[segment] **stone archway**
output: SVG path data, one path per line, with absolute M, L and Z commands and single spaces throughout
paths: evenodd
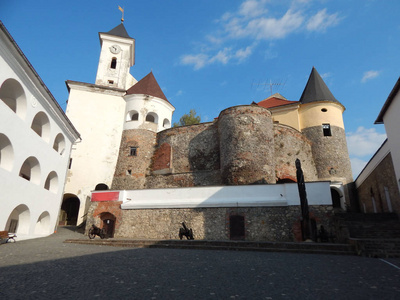
M 61 208 L 59 216 L 59 225 L 63 226 L 68 225 L 77 225 L 77 222 L 80 205 L 80 200 L 76 195 L 70 194 L 65 194 L 64 197 Z
M 30 228 L 30 211 L 29 209 L 26 205 L 22 204 L 18 206 L 11 212 L 11 213 L 7 221 L 5 229 L 6 230 L 13 233 L 23 234 L 25 235 L 29 234 Z
M 116 220 L 116 217 L 112 214 L 108 212 L 105 212 L 100 215 L 100 218 L 102 222 L 101 226 L 106 232 L 107 237 L 109 238 L 113 238 L 114 236 Z
M 333 208 L 341 208 L 341 199 L 340 201 L 341 196 L 339 192 L 336 189 L 332 188 L 331 187 L 331 192 L 332 204 Z

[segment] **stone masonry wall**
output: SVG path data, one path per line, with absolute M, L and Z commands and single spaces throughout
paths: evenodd
M 374 213 L 374 209 L 372 199 L 372 195 L 375 200 L 376 212 L 389 212 L 389 207 L 385 192 L 385 186 L 388 190 L 391 204 L 393 212 L 400 214 L 400 196 L 398 190 L 395 174 L 392 161 L 390 152 L 380 163 L 362 184 L 357 189 L 361 212 Z
M 154 147 L 156 139 L 156 133 L 143 129 L 134 129 L 130 130 L 124 130 L 122 134 L 120 149 L 116 168 L 111 189 L 117 190 L 130 189 L 139 189 L 144 188 L 146 176 L 150 174 L 150 168 L 154 151 Z M 137 147 L 136 155 L 130 155 L 130 147 Z
M 313 127 L 303 129 L 304 134 L 312 143 L 312 151 L 315 164 L 317 168 L 318 178 L 321 180 L 335 180 L 344 181 L 343 183 L 353 182 L 350 162 L 344 129 L 336 126 L 331 126 L 332 136 L 323 136 L 322 126 L 315 126 Z
M 296 181 L 296 170 L 295 161 L 298 157 L 300 159 L 305 179 L 305 181 L 317 181 L 318 179 L 316 168 L 312 157 L 311 142 L 298 131 L 291 127 L 279 124 L 274 124 L 275 153 L 276 177 L 277 180 L 288 179 Z
M 218 119 L 218 129 L 220 137 L 221 169 L 222 179 L 225 184 L 230 185 L 237 185 L 259 183 L 275 183 L 274 135 L 273 124 L 270 111 L 262 107 L 254 105 L 238 106 L 226 109 L 221 112 Z
M 115 238 L 152 239 L 178 239 L 178 233 L 182 223 L 184 220 L 188 227 L 193 229 L 195 239 L 220 240 L 230 240 L 230 227 L 229 220 L 231 215 L 239 215 L 244 217 L 245 223 L 245 240 L 252 241 L 284 241 L 289 242 L 301 239 L 300 224 L 300 216 L 301 214 L 299 206 L 291 206 L 289 207 L 227 208 L 172 209 L 156 209 L 122 210 L 122 214 L 123 220 L 118 230 L 115 234 Z M 328 231 L 330 228 L 330 221 L 332 214 L 332 206 L 310 206 L 310 216 L 316 220 L 318 226 L 323 225 Z

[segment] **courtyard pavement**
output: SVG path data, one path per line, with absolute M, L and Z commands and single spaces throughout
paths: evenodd
M 64 244 L 66 238 L 85 238 L 71 228 L 65 227 L 49 237 L 21 241 L 0 245 L 0 299 L 91 299 L 98 298 L 121 299 L 400 299 L 400 259 L 383 259 L 333 255 L 234 251 L 166 249 L 132 249 L 92 245 Z

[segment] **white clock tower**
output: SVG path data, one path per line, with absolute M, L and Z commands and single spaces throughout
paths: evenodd
M 135 40 L 129 36 L 123 24 L 122 23 L 108 32 L 100 32 L 99 35 L 101 46 L 101 50 L 95 84 L 98 85 L 123 89 L 127 89 L 138 81 L 129 73 L 130 67 L 134 65 L 135 53 Z

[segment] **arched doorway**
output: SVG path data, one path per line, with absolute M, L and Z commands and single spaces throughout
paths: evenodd
M 339 193 L 336 189 L 331 188 L 331 194 L 332 202 L 332 206 L 335 208 L 341 208 L 341 203 L 340 199 L 341 197 Z
M 64 197 L 60 212 L 59 219 L 59 225 L 63 226 L 68 225 L 77 225 L 77 222 L 78 214 L 80 206 L 80 202 L 79 198 L 72 194 L 65 194 Z
M 5 229 L 6 230 L 13 233 L 24 234 L 29 234 L 30 222 L 30 213 L 29 209 L 26 205 L 22 204 L 18 206 L 11 212 L 11 213 L 7 221 Z
M 107 212 L 100 214 L 100 218 L 102 221 L 102 228 L 106 231 L 106 235 L 108 238 L 112 238 L 114 237 L 115 227 L 116 217 L 112 214 L 108 212 Z
M 102 183 L 100 183 L 96 185 L 95 189 L 96 191 L 105 190 L 109 190 L 109 188 L 106 184 Z

